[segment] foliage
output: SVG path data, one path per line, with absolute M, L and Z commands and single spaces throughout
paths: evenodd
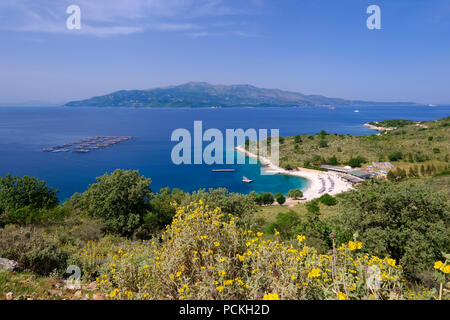
M 338 203 L 337 202 L 336 198 L 328 194 L 324 194 L 318 199 L 319 201 L 320 202 L 328 206 L 334 206 Z
M 46 183 L 33 177 L 25 176 L 22 178 L 13 176 L 9 174 L 5 177 L 0 177 L 0 215 L 5 210 L 14 211 L 26 207 L 33 209 L 50 209 L 56 207 L 59 201 L 56 195 L 58 191 L 53 189 L 46 185 Z
M 383 132 L 379 135 L 364 136 L 328 134 L 324 136 L 299 135 L 298 137 L 286 137 L 284 144 L 280 145 L 280 167 L 284 168 L 287 163 L 294 168 L 301 166 L 315 168 L 325 163 L 336 165 L 334 161 L 330 161 L 330 156 L 339 154 L 339 163 L 348 164 L 350 159 L 363 156 L 367 162 L 382 162 L 388 160 L 388 155 L 398 152 L 403 153 L 403 159 L 407 158 L 412 163 L 421 163 L 432 160 L 435 165 L 443 164 L 446 160 L 446 155 L 450 155 L 450 146 L 448 142 L 450 138 L 450 123 L 447 118 L 436 121 L 422 122 L 421 124 L 411 123 L 397 130 Z M 320 149 L 319 144 L 322 137 L 326 137 L 328 147 Z M 359 161 L 349 166 L 360 167 L 364 162 Z M 428 137 L 432 134 L 434 139 L 428 142 Z M 301 153 L 299 146 L 298 140 L 301 140 Z M 439 149 L 440 153 L 434 153 Z
M 286 200 L 285 196 L 281 193 L 278 192 L 275 196 L 275 198 L 278 203 L 278 204 L 283 205 L 286 201 Z
M 378 122 L 371 122 L 370 124 L 381 127 L 390 128 L 396 127 L 398 128 L 414 124 L 415 122 L 408 120 L 404 120 L 396 119 L 394 120 L 386 120 Z
M 69 216 L 71 213 L 69 208 L 61 206 L 50 209 L 37 209 L 30 206 L 27 206 L 22 208 L 14 210 L 6 210 L 0 218 L 0 225 L 14 224 L 21 225 L 42 225 L 59 224 L 63 222 L 65 217 Z
M 395 151 L 397 152 L 394 152 L 388 155 L 388 159 L 391 161 L 398 161 L 403 159 L 403 153 L 399 151 Z
M 221 207 L 223 212 L 234 215 L 238 217 L 242 217 L 245 215 L 252 213 L 256 210 L 256 198 L 259 197 L 255 194 L 244 195 L 237 193 L 232 193 L 223 187 L 218 189 L 209 189 L 209 191 L 201 190 L 194 192 L 183 201 L 182 204 L 187 205 L 191 202 L 197 202 L 201 200 L 203 201 L 211 207 Z M 178 202 L 175 198 L 173 202 Z
M 329 255 L 321 255 L 314 249 L 304 244 L 305 237 L 299 235 L 295 243 L 289 246 L 277 241 L 263 240 L 263 234 L 237 228 L 236 218 L 224 215 L 219 208 L 212 210 L 200 202 L 186 207 L 179 207 L 172 224 L 165 232 L 160 241 L 142 242 L 131 247 L 121 247 L 109 256 L 109 260 L 101 266 L 101 274 L 97 280 L 103 293 L 111 299 L 138 299 L 213 300 L 297 299 L 407 299 L 412 297 L 404 286 L 402 268 L 391 258 L 383 259 L 361 253 L 362 243 L 350 241 L 338 247 Z
M 256 199 L 256 203 L 260 205 L 271 205 L 274 203 L 275 199 L 273 194 L 268 192 L 262 192 Z
M 68 252 L 60 249 L 57 239 L 46 234 L 41 230 L 33 228 L 22 228 L 14 226 L 8 226 L 0 230 L 0 257 L 12 260 L 17 261 L 22 268 L 33 272 L 40 275 L 47 275 L 55 271 L 62 272 L 67 267 L 66 262 L 68 258 Z
M 303 197 L 303 193 L 300 189 L 296 189 L 294 190 L 290 190 L 288 193 L 288 197 L 289 197 L 296 200 L 301 198 Z
M 431 262 L 441 258 L 441 250 L 450 251 L 450 234 L 449 229 L 450 213 L 446 195 L 432 191 L 424 185 L 408 182 L 400 184 L 393 184 L 388 182 L 375 180 L 368 182 L 356 191 L 345 194 L 343 198 L 340 222 L 349 233 L 358 232 L 360 238 L 366 245 L 367 250 L 377 255 L 389 255 L 401 263 L 409 276 L 417 276 L 429 266 Z
M 283 239 L 290 239 L 294 237 L 295 227 L 301 223 L 301 220 L 297 213 L 293 211 L 289 211 L 287 212 L 278 214 L 276 221 L 270 224 L 266 228 L 266 232 L 272 234 L 278 232 Z
M 348 161 L 348 165 L 352 167 L 362 167 L 360 166 L 368 161 L 363 157 L 361 156 L 358 156 L 353 158 L 352 158 Z
M 125 235 L 132 235 L 142 224 L 143 218 L 151 209 L 150 201 L 153 195 L 150 188 L 151 179 L 140 176 L 138 171 L 131 171 L 117 170 L 112 173 L 97 178 L 97 183 L 91 185 L 86 192 L 82 194 L 76 205 L 91 217 L 102 219 L 109 231 Z

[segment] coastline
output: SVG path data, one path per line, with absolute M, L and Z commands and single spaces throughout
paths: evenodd
M 373 125 L 369 123 L 365 123 L 364 126 L 369 128 L 373 130 L 380 131 L 378 132 L 391 131 L 395 130 L 398 128 L 392 127 L 381 127 Z
M 248 157 L 258 159 L 264 168 L 265 172 L 272 174 L 290 175 L 307 179 L 309 183 L 305 190 L 302 190 L 304 195 L 301 200 L 296 200 L 288 198 L 285 205 L 292 206 L 301 202 L 307 202 L 318 198 L 327 193 L 331 195 L 335 195 L 354 189 L 352 184 L 342 179 L 338 173 L 328 172 L 303 168 L 298 168 L 295 170 L 286 170 L 275 165 L 267 158 L 256 155 L 245 150 L 242 146 L 237 146 L 235 150 L 246 155 Z

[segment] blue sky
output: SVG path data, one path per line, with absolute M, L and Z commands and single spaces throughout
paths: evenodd
M 66 0 L 0 0 L 0 102 L 17 102 L 33 100 L 60 102 L 100 95 L 123 89 L 140 89 L 179 84 L 190 81 L 205 81 L 215 84 L 250 84 L 261 87 L 275 88 L 334 97 L 383 101 L 409 101 L 438 104 L 450 104 L 450 0 L 341 0 Z M 382 30 L 370 30 L 366 27 L 367 7 L 373 4 L 380 6 L 382 16 Z M 81 7 L 81 30 L 66 30 L 67 8 L 71 3 Z

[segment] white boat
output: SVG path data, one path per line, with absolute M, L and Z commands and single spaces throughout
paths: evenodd
M 254 181 L 252 180 L 251 180 L 244 176 L 242 181 L 245 183 L 251 183 Z
M 353 112 L 358 113 L 360 112 L 360 110 L 356 110 Z

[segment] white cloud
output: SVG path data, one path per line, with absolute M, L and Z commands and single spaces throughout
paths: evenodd
M 0 0 L 0 29 L 15 30 L 27 32 L 66 33 L 65 22 L 68 16 L 65 9 L 70 5 L 75 4 L 81 7 L 82 29 L 76 31 L 80 34 L 100 36 L 125 35 L 149 30 L 170 31 L 184 31 L 206 29 L 206 25 L 194 22 L 203 18 L 226 17 L 246 13 L 255 3 L 259 6 L 259 0 L 240 1 L 236 0 L 61 0 L 57 1 L 51 0 Z M 216 34 L 210 30 L 197 31 L 197 35 Z M 218 28 L 212 22 L 208 28 Z M 222 26 L 227 26 L 225 21 Z

